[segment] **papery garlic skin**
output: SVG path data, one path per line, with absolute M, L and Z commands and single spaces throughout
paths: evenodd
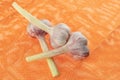
M 27 28 L 27 30 L 28 34 L 32 37 L 44 36 L 48 33 L 40 29 L 36 26 L 30 23 Z M 39 21 L 41 21 L 41 22 L 45 24 L 49 27 L 51 27 L 51 24 L 48 20 L 44 19 Z
M 72 54 L 73 58 L 79 59 L 85 57 L 87 57 L 89 54 L 89 50 L 87 44 L 87 38 L 79 32 L 76 32 L 72 33 L 72 34 L 67 44 L 67 48 L 69 49 L 70 54 Z
M 67 42 L 70 36 L 70 31 L 69 27 L 65 24 L 63 23 L 59 23 L 61 24 L 56 25 L 53 30 L 53 32 L 50 39 L 51 44 L 53 48 L 57 48 L 65 45 Z

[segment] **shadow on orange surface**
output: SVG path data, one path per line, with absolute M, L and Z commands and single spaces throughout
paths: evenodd
M 60 76 L 55 78 L 52 78 L 51 74 L 47 65 L 46 60 L 40 60 L 29 63 L 26 62 L 25 59 L 26 56 L 41 52 L 41 49 L 37 39 L 34 39 L 29 36 L 28 35 L 26 31 L 26 26 L 28 25 L 28 21 L 22 17 L 19 13 L 14 10 L 11 5 L 13 1 L 13 0 L 1 0 L 0 5 L 0 79 L 3 80 L 78 80 L 79 78 L 82 80 L 119 80 L 120 78 L 120 57 L 119 59 L 120 53 L 120 36 L 119 38 L 120 32 L 120 22 L 119 24 L 120 18 L 120 1 L 118 0 L 91 0 L 93 1 L 85 0 L 55 0 L 51 1 L 47 0 L 28 0 L 30 1 L 24 0 L 14 0 L 15 1 L 35 16 L 39 18 L 40 19 L 48 19 L 55 25 L 61 22 L 63 22 L 69 25 L 72 31 L 79 31 L 81 32 L 88 38 L 90 50 L 91 52 L 89 57 L 82 61 L 76 61 L 74 60 L 70 57 L 65 54 L 58 56 L 54 57 L 54 59 L 58 68 L 60 72 Z

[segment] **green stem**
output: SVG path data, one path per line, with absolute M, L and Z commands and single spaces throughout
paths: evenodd
M 41 53 L 31 56 L 27 57 L 26 59 L 28 62 L 40 59 L 52 57 L 58 55 L 62 54 L 63 53 L 67 52 L 66 46 L 64 46 L 50 51 L 48 51 Z
M 59 75 L 59 73 L 54 61 L 52 58 L 47 58 L 47 62 L 53 77 L 55 77 Z M 41 43 L 41 47 L 43 51 L 43 52 L 48 51 L 48 46 L 47 45 L 44 37 L 39 37 L 39 40 L 38 38 L 40 45 Z
M 13 2 L 12 6 L 23 16 L 30 22 L 34 25 L 35 25 L 42 30 L 50 34 L 52 33 L 52 29 L 51 31 L 52 28 L 51 28 L 39 21 L 40 20 L 35 17 L 31 15 L 31 14 L 21 7 L 15 2 Z

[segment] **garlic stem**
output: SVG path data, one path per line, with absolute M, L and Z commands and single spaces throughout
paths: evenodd
M 48 51 L 31 56 L 27 57 L 26 58 L 26 59 L 28 62 L 40 59 L 52 57 L 66 52 L 68 51 L 66 46 L 62 46 L 62 47 L 49 51 Z
M 52 58 L 47 58 L 47 62 L 53 77 L 55 77 L 59 75 L 59 73 L 54 61 Z M 48 47 L 46 43 L 45 38 L 41 36 L 40 38 L 39 36 L 39 40 L 38 38 L 40 45 L 41 43 L 41 47 L 43 51 L 43 52 L 48 51 Z
M 51 31 L 52 28 L 51 28 L 39 21 L 40 20 L 35 17 L 31 15 L 31 14 L 21 7 L 15 2 L 13 2 L 12 5 L 21 15 L 25 17 L 28 21 L 42 30 L 50 34 L 52 33 L 52 29 Z

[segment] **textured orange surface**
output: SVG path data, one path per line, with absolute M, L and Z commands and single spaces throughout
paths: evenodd
M 120 25 L 120 0 L 1 0 L 0 3 L 0 80 L 120 80 Z M 84 60 L 82 61 L 77 61 L 73 60 L 70 56 L 68 56 L 65 54 L 58 56 L 54 57 L 54 59 L 58 68 L 60 72 L 60 76 L 55 78 L 52 77 L 45 59 L 32 62 L 28 63 L 25 61 L 25 57 L 42 51 L 41 50 L 38 40 L 32 38 L 27 34 L 26 29 L 28 22 L 25 18 L 24 18 L 17 12 L 13 9 L 11 5 L 13 1 L 17 2 L 18 4 L 27 10 L 35 16 L 40 19 L 48 19 L 55 25 L 61 22 L 63 22 L 69 25 L 72 31 L 80 31 L 88 38 L 90 50 L 90 56 Z

